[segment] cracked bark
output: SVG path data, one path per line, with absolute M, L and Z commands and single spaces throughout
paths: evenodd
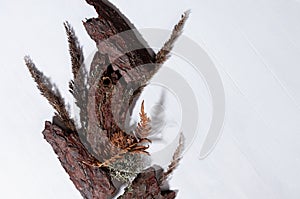
M 72 132 L 65 127 L 59 120 L 57 117 L 53 117 L 53 123 L 46 121 L 45 124 L 45 128 L 43 132 L 44 137 L 46 140 L 52 147 L 55 153 L 56 153 L 61 164 L 70 177 L 70 179 L 81 194 L 84 199 L 105 199 L 112 198 L 117 193 L 118 188 L 110 178 L 109 171 L 104 168 L 97 168 L 84 164 L 83 161 L 93 161 L 93 157 L 81 142 L 77 132 Z M 124 194 L 118 198 L 123 199 L 134 199 L 149 198 L 162 199 L 174 199 L 177 193 L 168 189 L 166 185 L 162 185 L 159 180 L 163 170 L 159 167 L 150 167 L 138 175 L 133 181 L 130 189 L 126 189 Z
M 104 199 L 109 198 L 117 191 L 111 180 L 108 172 L 104 168 L 99 168 L 91 167 L 83 163 L 83 161 L 92 160 L 93 158 L 89 153 L 81 142 L 77 133 L 75 132 L 68 133 L 60 128 L 56 125 L 52 125 L 48 120 L 45 124 L 45 128 L 43 132 L 44 137 L 47 141 L 52 147 L 55 153 L 56 153 L 61 164 L 70 177 L 75 186 L 84 198 L 89 199 Z

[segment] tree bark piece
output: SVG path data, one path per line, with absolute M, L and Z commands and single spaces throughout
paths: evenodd
M 44 137 L 47 141 L 52 147 L 62 165 L 65 170 L 69 175 L 71 180 L 84 198 L 87 199 L 104 199 L 111 198 L 116 191 L 116 189 L 113 184 L 108 173 L 105 169 L 101 168 L 97 168 L 89 166 L 83 163 L 85 161 L 93 160 L 93 158 L 88 152 L 81 142 L 76 132 L 68 133 L 64 132 L 62 129 L 55 125 L 52 125 L 48 120 L 45 124 L 45 128 L 43 132 Z
M 71 180 L 77 189 L 85 199 L 104 199 L 113 198 L 117 191 L 117 189 L 110 178 L 109 171 L 104 168 L 98 168 L 88 165 L 83 162 L 92 162 L 94 159 L 81 142 L 77 132 L 72 132 L 63 126 L 63 123 L 55 116 L 52 123 L 48 121 L 45 122 L 45 128 L 43 132 L 44 137 L 46 140 L 52 147 L 55 153 L 56 153 L 61 164 L 70 177 Z M 158 167 L 151 167 L 137 175 L 132 184 L 130 189 L 126 188 L 125 193 L 118 198 L 122 199 L 172 199 L 176 197 L 176 192 L 161 187 L 167 187 L 161 184 L 160 180 L 162 173 L 162 168 Z
M 156 168 L 152 167 L 150 167 L 138 175 L 132 183 L 131 187 L 126 189 L 124 194 L 117 199 L 169 199 L 173 199 L 177 196 L 175 191 L 166 190 L 162 190 L 161 187 L 159 180 L 162 170 L 160 167 Z

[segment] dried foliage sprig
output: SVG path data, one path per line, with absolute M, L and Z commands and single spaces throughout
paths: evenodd
M 72 71 L 74 79 L 76 79 L 78 73 L 80 68 L 84 62 L 84 57 L 81 45 L 80 44 L 73 28 L 69 23 L 69 22 L 65 21 L 64 24 L 65 30 L 68 38 L 69 48 L 70 56 L 71 54 Z
M 56 115 L 60 117 L 61 120 L 65 125 L 67 127 L 73 131 L 75 131 L 75 127 L 74 122 L 71 118 L 66 107 L 65 102 L 60 93 L 56 85 L 51 82 L 49 78 L 44 75 L 41 71 L 39 71 L 29 56 L 25 56 L 24 60 L 25 60 L 26 65 L 32 76 L 37 85 L 37 86 L 41 93 L 48 101 L 53 108 L 57 111 Z
M 86 134 L 85 130 L 83 129 L 87 129 L 87 99 L 88 95 L 87 76 L 87 71 L 84 62 L 84 56 L 82 48 L 73 28 L 67 21 L 63 23 L 65 24 L 64 25 L 68 40 L 70 57 L 71 57 L 71 65 L 73 76 L 73 80 L 70 81 L 69 84 L 70 91 L 76 100 L 75 103 L 79 109 L 80 122 L 82 127 L 81 132 L 81 133 Z
M 178 166 L 180 161 L 182 157 L 182 153 L 184 148 L 184 136 L 182 132 L 180 135 L 180 136 L 178 145 L 173 155 L 172 160 L 168 166 L 168 167 L 167 171 L 164 172 L 160 180 L 161 184 L 162 183 L 167 180 L 167 179 Z
M 190 10 L 186 11 L 186 13 L 185 11 L 180 20 L 174 27 L 171 34 L 169 39 L 165 42 L 164 46 L 160 49 L 156 55 L 156 63 L 161 64 L 162 64 L 170 57 L 170 53 L 176 41 L 182 33 L 184 26 L 189 16 L 190 12 Z
M 140 144 L 146 141 L 147 140 L 144 140 L 137 143 L 134 143 L 129 146 L 125 148 L 120 150 L 117 154 L 113 155 L 110 159 L 108 159 L 101 163 L 99 162 L 92 166 L 99 167 L 109 167 L 115 162 L 119 159 L 123 158 L 124 155 L 129 153 L 142 154 L 151 155 L 145 150 L 149 148 L 149 146 L 138 145 Z
M 135 132 L 135 133 L 138 137 L 139 138 L 146 138 L 148 137 L 151 130 L 150 122 L 151 122 L 150 118 L 147 115 L 144 110 L 144 101 L 143 99 L 141 106 L 140 112 L 139 114 L 140 118 L 140 122 L 138 123 L 137 128 Z

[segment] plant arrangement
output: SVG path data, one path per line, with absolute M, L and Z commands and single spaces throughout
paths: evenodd
M 147 150 L 151 144 L 149 136 L 152 132 L 151 121 L 144 109 L 144 100 L 140 107 L 140 120 L 137 125 L 128 126 L 128 116 L 136 105 L 138 98 L 151 78 L 168 58 L 175 42 L 181 33 L 190 12 L 185 12 L 175 26 L 169 39 L 157 53 L 153 51 L 131 23 L 116 7 L 106 0 L 86 0 L 86 2 L 95 7 L 99 17 L 88 19 L 82 23 L 89 35 L 96 43 L 97 51 L 94 56 L 91 65 L 87 69 L 82 49 L 73 29 L 69 23 L 65 21 L 64 26 L 67 34 L 71 59 L 73 78 L 69 83 L 69 88 L 79 112 L 79 119 L 72 118 L 69 108 L 55 84 L 36 67 L 30 57 L 26 56 L 25 61 L 27 67 L 42 94 L 56 111 L 52 122 L 46 121 L 43 133 L 46 140 L 52 147 L 65 171 L 69 174 L 71 180 L 84 198 L 91 199 L 114 198 L 122 186 L 126 186 L 123 194 L 118 198 L 176 198 L 176 191 L 169 190 L 168 183 L 168 178 L 179 164 L 184 143 L 184 139 L 182 135 L 172 160 L 166 170 L 157 165 L 151 165 L 149 159 L 151 155 Z

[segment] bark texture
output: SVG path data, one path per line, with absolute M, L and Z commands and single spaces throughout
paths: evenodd
M 134 198 L 149 199 L 172 199 L 176 197 L 176 193 L 175 191 L 165 190 L 161 190 L 161 186 L 159 181 L 162 170 L 163 169 L 159 169 L 152 167 L 150 167 L 143 172 L 139 174 L 136 178 L 132 183 L 131 187 L 126 189 L 125 193 L 121 196 L 120 195 L 119 199 L 130 199 Z
M 69 175 L 71 180 L 84 198 L 89 199 L 103 199 L 110 198 L 115 193 L 116 189 L 113 184 L 110 178 L 109 173 L 102 168 L 97 168 L 89 166 L 83 163 L 85 161 L 92 160 L 93 158 L 86 149 L 80 141 L 77 133 L 73 132 L 67 133 L 57 126 L 51 124 L 48 120 L 45 124 L 45 128 L 43 132 L 44 137 L 47 141 L 52 147 L 62 165 L 65 170 Z
M 44 137 L 52 147 L 55 153 L 56 153 L 61 164 L 70 177 L 71 180 L 77 189 L 85 199 L 105 199 L 112 198 L 117 193 L 117 189 L 110 177 L 109 171 L 104 168 L 97 168 L 83 163 L 89 161 L 94 161 L 94 159 L 87 150 L 80 140 L 77 132 L 73 132 L 64 127 L 57 117 L 54 117 L 53 122 L 45 121 L 45 128 L 43 132 Z M 160 180 L 162 173 L 162 168 L 158 167 L 151 167 L 137 175 L 129 189 L 127 187 L 125 193 L 118 198 L 123 199 L 148 199 L 152 198 L 159 199 L 172 199 L 176 197 L 176 192 L 167 189 L 161 184 Z

